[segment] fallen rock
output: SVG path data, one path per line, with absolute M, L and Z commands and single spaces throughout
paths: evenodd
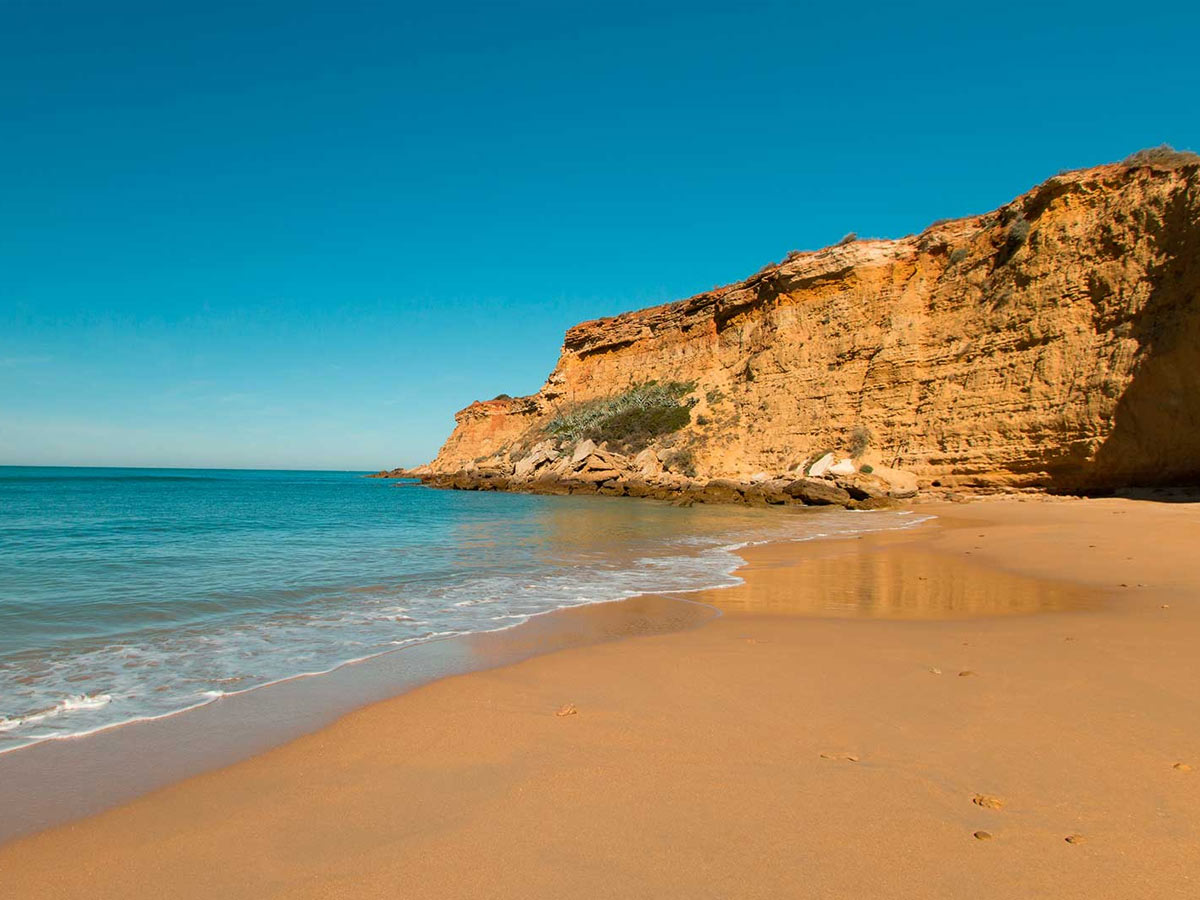
M 585 469 L 575 474 L 575 479 L 585 482 L 598 484 L 618 478 L 621 473 L 616 469 L 610 468 L 608 469 Z
M 784 489 L 784 493 L 809 505 L 847 505 L 851 499 L 850 495 L 845 490 L 830 482 L 815 478 L 802 478 L 788 484 Z
M 628 496 L 638 498 L 650 497 L 654 494 L 655 488 L 640 478 L 632 478 L 625 482 L 625 492 Z
M 869 498 L 861 500 L 851 500 L 848 505 L 848 508 L 856 510 L 874 510 L 890 508 L 894 502 L 888 498 Z
M 656 452 L 650 448 L 646 448 L 636 455 L 633 460 L 633 466 L 642 476 L 651 476 L 659 474 L 663 471 L 663 466 Z
M 856 470 L 855 464 L 849 459 L 842 459 L 828 467 L 825 474 L 837 476 L 846 476 L 854 474 Z
M 517 462 L 514 467 L 514 476 L 523 479 L 530 477 L 535 471 L 549 463 L 557 460 L 560 455 L 552 443 L 547 441 L 537 444 L 527 456 Z
M 780 494 L 781 499 L 775 501 L 763 488 L 761 484 L 751 484 L 744 488 L 742 495 L 744 502 L 749 505 L 759 507 L 764 507 L 786 502 L 787 496 Z
M 735 482 L 725 479 L 712 479 L 702 488 L 701 498 L 704 502 L 717 503 L 734 503 L 743 501 L 741 486 Z
M 835 461 L 832 453 L 826 453 L 815 461 L 808 469 L 807 473 L 810 477 L 819 478 L 826 474 Z
M 577 444 L 570 458 L 571 463 L 574 465 L 581 463 L 584 459 L 596 451 L 596 445 L 591 439 L 587 439 Z
M 856 500 L 883 499 L 890 499 L 890 488 L 888 483 L 874 474 L 853 473 L 834 479 L 837 485 L 848 492 L 851 497 Z
M 786 478 L 773 478 L 757 486 L 763 493 L 766 498 L 768 503 L 772 505 L 779 505 L 787 503 L 791 498 L 785 491 L 786 487 L 791 483 L 792 479 Z
M 551 472 L 542 472 L 529 486 L 532 491 L 539 494 L 558 495 L 564 495 L 570 492 L 569 485 L 565 484 L 558 474 Z
M 918 485 L 916 476 L 909 472 L 884 466 L 875 466 L 870 474 L 880 479 L 887 484 L 889 495 L 894 499 L 909 499 L 918 495 Z

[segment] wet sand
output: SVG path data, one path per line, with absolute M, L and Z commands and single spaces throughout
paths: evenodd
M 581 646 L 438 682 L 349 714 L 323 730 L 219 771 L 185 780 L 115 809 L 0 846 L 0 882 L 13 897 L 451 897 L 1190 898 L 1200 895 L 1200 699 L 1195 688 L 1200 648 L 1200 505 L 1102 501 L 990 502 L 933 509 L 943 518 L 913 531 L 845 540 L 748 549 L 745 586 L 698 595 L 726 614 L 695 629 Z
M 327 726 L 348 712 L 447 676 L 511 664 L 539 654 L 623 638 L 672 632 L 694 627 L 721 614 L 710 606 L 661 595 L 643 595 L 624 602 L 563 609 L 534 616 L 514 628 L 449 637 L 409 646 L 316 675 L 291 678 L 166 717 L 132 722 L 75 739 L 51 740 L 0 755 L 0 789 L 2 793 L 0 843 L 107 809 L 188 777 L 230 765 Z

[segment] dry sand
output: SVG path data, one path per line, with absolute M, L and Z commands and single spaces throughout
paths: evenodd
M 939 523 L 883 537 L 758 548 L 747 552 L 746 585 L 699 596 L 727 614 L 694 630 L 570 649 L 495 670 L 450 678 L 354 713 L 324 730 L 223 770 L 184 781 L 113 810 L 0 847 L 0 891 L 13 898 L 791 897 L 796 898 L 1194 898 L 1200 896 L 1200 505 L 1100 501 L 992 502 L 938 508 Z

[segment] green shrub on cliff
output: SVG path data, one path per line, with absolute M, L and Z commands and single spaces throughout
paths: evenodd
M 1190 151 L 1178 151 L 1168 144 L 1163 144 L 1159 146 L 1140 150 L 1123 160 L 1123 164 L 1129 166 L 1157 166 L 1163 168 L 1173 168 L 1200 163 L 1200 156 Z
M 872 441 L 872 436 L 870 430 L 866 427 L 862 425 L 858 425 L 851 432 L 849 449 L 851 458 L 858 459 L 870 446 Z
M 688 424 L 691 416 L 691 403 L 682 403 L 682 398 L 696 388 L 694 382 L 652 382 L 635 386 L 621 394 L 580 404 L 562 413 L 549 422 L 546 429 L 550 434 L 571 443 L 589 439 L 599 443 L 607 441 L 615 448 L 628 453 L 640 451 L 657 437 L 676 431 Z
M 671 473 L 684 475 L 691 478 L 696 477 L 697 473 L 694 461 L 694 456 L 691 450 L 686 448 L 673 450 L 662 460 L 664 468 Z

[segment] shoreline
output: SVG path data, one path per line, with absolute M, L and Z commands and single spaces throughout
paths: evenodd
M 739 523 L 734 530 L 742 533 L 753 526 L 757 535 L 749 537 L 731 532 L 720 536 L 728 543 L 684 542 L 663 553 L 670 544 L 642 550 L 653 563 L 669 562 L 680 571 L 642 566 L 643 560 L 612 555 L 609 568 L 623 577 L 577 584 L 575 594 L 547 598 L 539 609 L 522 608 L 455 624 L 445 623 L 447 630 L 394 640 L 368 639 L 363 647 L 344 647 L 345 657 L 327 653 L 323 659 L 299 661 L 296 668 L 280 667 L 256 684 L 254 672 L 244 677 L 252 683 L 236 689 L 215 689 L 172 697 L 179 705 L 137 704 L 137 692 L 130 695 L 135 702 L 127 705 L 112 684 L 87 685 L 70 692 L 65 689 L 40 698 L 41 705 L 29 705 L 20 713 L 0 718 L 0 759 L 53 740 L 80 740 L 117 728 L 164 720 L 298 679 L 317 678 L 427 643 L 519 627 L 534 617 L 592 603 L 610 602 L 649 593 L 675 595 L 736 581 L 732 573 L 742 564 L 735 551 L 744 545 L 765 540 L 803 540 L 877 528 L 910 527 L 916 522 L 905 519 L 912 511 L 889 510 L 887 514 L 903 524 L 869 524 L 855 516 L 825 522 L 822 510 L 791 510 L 779 519 L 780 510 L 764 510 L 757 514 L 768 518 L 753 525 Z M 118 700 L 108 711 L 120 710 L 121 719 L 88 723 L 71 712 L 108 706 L 110 692 Z M 42 720 L 52 720 L 55 726 L 34 737 L 25 735 L 26 722 L 36 729 Z M 822 531 L 781 537 L 774 532 L 804 531 L 803 522 Z M 137 685 L 150 698 L 155 685 Z M 394 588 L 400 601 L 406 586 L 402 582 Z M 611 573 L 602 571 L 597 577 L 602 579 Z M 317 667 L 303 667 L 316 661 Z M 92 705 L 93 698 L 104 702 Z
M 326 670 L 299 673 L 214 698 L 161 715 L 133 718 L 67 736 L 46 738 L 0 752 L 0 782 L 21 785 L 8 799 L 6 814 L 0 821 L 0 844 L 100 812 L 185 779 L 242 761 L 325 727 L 356 710 L 388 700 L 436 680 L 510 664 L 535 655 L 582 644 L 695 627 L 721 612 L 702 602 L 708 614 L 684 607 L 695 594 L 737 586 L 732 584 L 683 589 L 662 589 L 600 601 L 591 601 L 525 615 L 520 621 L 494 628 L 429 638 L 338 664 Z M 775 542 L 836 541 L 859 535 L 914 529 L 934 517 L 916 513 L 912 520 L 845 533 L 836 530 L 786 539 L 743 540 L 716 548 L 730 557 L 728 577 L 745 567 L 742 548 Z M 130 773 L 124 763 L 129 757 L 153 759 L 153 765 Z M 584 610 L 610 606 L 614 609 L 591 615 Z
M 594 643 L 697 627 L 721 612 L 702 603 L 664 592 L 549 610 L 502 628 L 432 638 L 338 665 L 327 671 L 290 676 L 157 717 L 134 719 L 68 737 L 46 739 L 0 753 L 0 782 L 19 786 L 6 797 L 6 814 L 0 821 L 0 847 L 43 830 L 93 815 L 190 778 L 230 766 L 327 727 L 343 717 L 439 680 L 513 664 L 534 655 Z M 125 771 L 130 757 L 154 760 L 150 770 Z M 45 802 L 51 783 L 61 800 L 50 805 Z M 598 615 L 582 614 L 594 607 L 611 607 Z
M 47 868 L 55 855 L 82 853 L 94 861 L 89 896 L 212 895 L 329 896 L 381 894 L 400 872 L 419 873 L 432 896 L 461 896 L 481 871 L 496 879 L 494 896 L 542 896 L 581 885 L 596 845 L 624 848 L 614 877 L 625 892 L 646 880 L 666 847 L 660 838 L 637 851 L 610 829 L 649 818 L 688 847 L 696 842 L 732 865 L 718 874 L 711 859 L 700 868 L 726 887 L 707 895 L 678 868 L 655 876 L 663 896 L 771 895 L 797 876 L 786 866 L 728 881 L 744 854 L 734 846 L 714 847 L 695 827 L 731 828 L 761 852 L 775 840 L 730 810 L 735 796 L 753 797 L 756 823 L 818 809 L 826 825 L 803 833 L 784 827 L 793 855 L 815 860 L 834 834 L 843 857 L 860 843 L 897 871 L 930 864 L 930 840 L 954 860 L 945 877 L 991 878 L 981 896 L 1012 896 L 1015 875 L 995 860 L 1022 867 L 1026 889 L 1059 866 L 1072 878 L 1055 896 L 1138 896 L 1129 872 L 1156 872 L 1165 897 L 1186 883 L 1185 863 L 1200 862 L 1200 822 L 1187 804 L 1196 788 L 1169 760 L 1200 744 L 1196 702 L 1169 687 L 1186 679 L 1192 635 L 1200 635 L 1200 613 L 1185 592 L 1200 583 L 1198 565 L 1185 551 L 1199 531 L 1195 509 L 1125 501 L 985 502 L 938 509 L 934 526 L 837 540 L 747 548 L 742 585 L 692 596 L 725 612 L 695 629 L 534 655 L 518 663 L 446 678 L 357 710 L 319 731 L 227 768 L 177 782 L 122 807 L 0 846 L 0 865 L 36 896 L 85 896 L 80 881 Z M 1132 662 L 1145 735 L 1173 738 L 1150 774 L 1129 772 L 1125 757 L 1146 754 L 1128 743 L 1106 706 L 1124 703 Z M 1134 836 L 1141 861 L 1121 867 L 1109 821 L 1143 813 L 1126 788 L 1150 786 L 1181 842 L 1165 841 L 1153 818 Z M 569 853 L 536 859 L 497 828 L 515 804 L 572 835 Z M 980 808 L 946 798 L 968 790 L 966 782 L 1008 795 L 1009 813 L 985 816 L 1008 853 L 964 862 Z M 845 584 L 873 584 L 848 601 L 888 597 L 897 616 L 815 616 L 811 604 L 814 583 L 842 603 Z M 1086 808 L 1072 819 L 1058 795 L 1047 810 L 1036 804 L 1012 755 L 1055 770 L 1035 780 L 1043 793 L 1078 790 Z M 375 830 L 390 849 L 387 860 L 368 859 L 325 827 L 346 818 Z M 931 609 L 921 603 L 937 597 L 995 603 L 1017 593 L 1031 599 L 1005 611 L 1037 614 L 978 616 L 979 609 Z M 428 855 L 425 815 L 433 815 L 435 844 L 490 861 L 461 874 Z M 1068 769 L 1049 748 L 1088 723 L 1073 720 L 1080 705 L 1102 720 L 1087 743 L 1072 742 Z M 1069 848 L 1092 869 L 1065 860 L 1044 832 L 1069 826 L 1089 834 L 1090 848 Z M 269 862 L 319 834 L 333 843 L 291 872 Z M 674 796 L 682 811 L 663 821 L 639 806 L 633 787 Z M 939 733 L 918 765 L 896 715 L 904 708 L 914 717 L 906 728 Z M 261 815 L 276 825 L 253 837 L 258 863 L 228 841 Z M 242 888 L 195 867 L 223 846 Z M 831 864 L 841 877 L 823 896 L 862 896 L 865 875 Z M 966 690 L 992 697 L 965 720 L 943 720 Z M 365 793 L 368 783 L 415 817 L 412 831 Z M 1067 705 L 1056 707 L 1063 647 L 1075 655 Z M 1038 701 L 997 730 L 974 721 L 1030 700 Z M 151 846 L 173 854 L 175 877 L 145 869 Z M 587 759 L 612 754 L 600 770 L 620 773 L 606 799 Z M 793 805 L 780 808 L 772 797 L 796 778 L 808 785 Z M 1099 810 L 1077 768 L 1083 767 L 1113 811 Z M 693 783 L 718 757 L 727 759 L 716 782 Z M 926 830 L 905 838 L 897 817 L 917 819 Z M 712 803 L 697 810 L 679 791 L 686 785 Z M 794 749 L 816 741 L 839 762 Z M 849 769 L 871 783 L 871 794 L 856 794 Z M 1143 558 L 1149 551 L 1176 562 L 1171 572 Z M 996 744 L 1012 744 L 1014 729 L 1025 753 L 999 753 Z M 895 661 L 915 656 L 927 662 L 895 671 Z M 577 703 L 577 716 L 553 716 L 563 703 Z M 286 789 L 301 774 L 316 786 Z M 1041 702 L 1064 719 L 1047 724 Z M 475 811 L 446 820 L 442 808 Z M 729 759 L 759 762 L 729 770 Z M 703 733 L 714 746 L 682 738 Z M 922 896 L 961 896 L 933 888 Z M 1105 688 L 1093 699 L 1089 677 Z M 193 818 L 197 803 L 213 814 Z M 955 769 L 978 770 L 965 781 Z M 421 734 L 441 734 L 432 747 Z M 911 766 L 928 773 L 913 782 Z

